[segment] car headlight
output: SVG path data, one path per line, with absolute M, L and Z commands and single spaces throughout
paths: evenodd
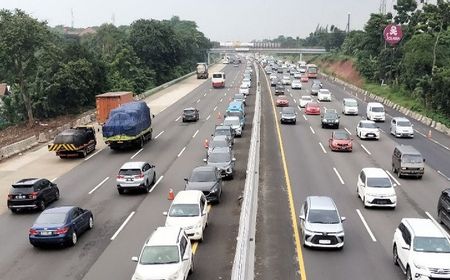
M 143 278 L 138 275 L 134 274 L 132 277 L 132 280 L 143 280 Z
M 218 185 L 215 185 L 210 191 L 211 193 L 215 193 L 218 192 L 219 188 L 218 189 Z
M 179 272 L 176 272 L 176 273 L 169 277 L 168 280 L 176 280 L 179 276 Z
M 415 262 L 413 262 L 414 265 L 417 269 L 426 271 L 427 273 L 429 272 L 427 267 L 423 265 L 419 264 Z
M 333 122 L 338 123 L 340 121 L 337 119 Z

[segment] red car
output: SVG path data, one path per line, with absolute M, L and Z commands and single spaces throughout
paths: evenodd
M 332 151 L 346 151 L 351 152 L 352 150 L 352 142 L 353 140 L 347 132 L 343 130 L 336 130 L 338 131 L 333 131 L 330 139 L 329 140 L 329 146 Z
M 310 102 L 306 104 L 305 109 L 305 113 L 308 115 L 320 115 L 321 112 L 319 104 L 315 102 Z
M 283 96 L 281 96 L 276 99 L 276 106 L 279 107 L 285 107 L 289 106 L 289 102 L 287 98 Z
M 300 80 L 302 83 L 305 82 L 307 83 L 309 80 L 308 76 L 306 75 L 302 75 L 300 79 Z

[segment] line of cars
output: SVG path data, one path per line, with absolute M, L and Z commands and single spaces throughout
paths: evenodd
M 448 233 L 438 224 L 441 223 L 450 228 L 450 188 L 441 192 L 437 208 L 438 218 L 437 222 L 433 219 L 403 218 L 395 232 L 392 244 L 393 263 L 400 267 L 407 279 L 450 279 L 450 242 Z M 343 223 L 345 217 L 340 216 L 338 209 L 332 198 L 325 196 L 308 196 L 301 206 L 299 214 L 302 244 L 307 247 L 332 248 L 343 249 L 345 237 Z M 388 173 L 381 168 L 366 167 L 361 169 L 357 179 L 356 193 L 363 203 L 364 207 L 386 207 L 395 208 L 397 204 L 396 185 Z M 392 171 L 399 176 L 411 176 L 421 179 L 424 173 L 424 160 L 419 151 L 409 145 L 396 145 L 392 155 Z M 385 114 L 383 105 L 376 102 L 369 102 L 366 111 L 366 119 L 359 121 L 356 130 L 357 136 L 361 139 L 380 139 L 380 130 L 375 121 L 385 121 Z M 332 151 L 352 150 L 352 140 L 348 132 L 341 130 L 333 130 L 328 144 Z M 390 132 L 393 136 L 414 138 L 414 131 L 409 120 L 403 117 L 393 117 L 390 122 Z M 299 107 L 305 108 L 305 114 L 321 114 L 320 104 L 314 101 L 310 95 L 303 95 L 299 101 Z M 339 117 L 336 110 L 326 110 L 322 115 L 321 127 L 339 127 Z M 358 115 L 358 102 L 352 98 L 344 98 L 342 102 L 342 115 Z M 311 95 L 317 95 L 320 102 L 331 101 L 331 96 L 325 96 L 321 93 L 329 94 L 328 90 L 320 89 L 319 82 L 315 82 L 318 91 L 311 89 Z M 284 107 L 281 113 L 283 117 L 283 111 L 291 107 Z M 282 123 L 286 120 L 280 119 Z

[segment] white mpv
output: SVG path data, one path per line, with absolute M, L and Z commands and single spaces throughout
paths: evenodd
M 388 207 L 395 208 L 397 203 L 397 198 L 396 193 L 394 188 L 395 184 L 393 184 L 387 173 L 383 169 L 379 168 L 363 168 L 360 173 L 357 180 L 357 194 L 361 199 L 365 207 Z

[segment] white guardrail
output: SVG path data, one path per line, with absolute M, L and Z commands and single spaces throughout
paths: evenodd
M 231 280 L 250 280 L 254 279 L 255 245 L 256 221 L 258 196 L 259 174 L 260 140 L 261 106 L 261 91 L 259 75 L 259 67 L 254 63 L 254 68 L 256 75 L 256 86 L 257 84 L 255 103 L 255 110 L 254 114 L 248 159 L 246 179 L 245 184 L 243 198 L 240 215 L 239 226 L 235 255 L 232 269 Z

